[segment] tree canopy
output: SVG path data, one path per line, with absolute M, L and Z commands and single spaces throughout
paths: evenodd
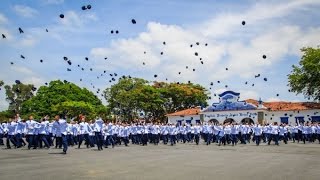
M 135 78 L 122 78 L 114 85 L 104 91 L 105 97 L 108 103 L 109 108 L 113 109 L 113 113 L 120 116 L 125 120 L 132 120 L 137 117 L 142 116 L 148 120 L 165 120 L 165 114 L 195 106 L 206 106 L 207 104 L 208 93 L 204 87 L 190 83 L 186 84 L 169 83 L 161 82 L 155 82 L 151 83 L 143 79 Z
M 299 94 L 304 94 L 307 98 L 311 98 L 318 101 L 320 100 L 320 49 L 318 48 L 314 48 L 309 47 L 305 48 L 302 48 L 301 50 L 303 54 L 300 61 L 298 66 L 294 65 L 292 66 L 293 70 L 291 72 L 288 76 L 289 86 L 291 87 L 291 91 L 296 93 Z
M 59 80 L 50 82 L 48 86 L 41 86 L 38 90 L 36 95 L 22 104 L 22 114 L 25 115 L 32 114 L 38 118 L 47 115 L 53 116 L 57 114 L 67 115 L 69 117 L 76 117 L 80 114 L 84 114 L 93 117 L 98 115 L 105 116 L 107 113 L 107 109 L 98 98 L 97 96 L 90 91 L 85 88 L 81 88 L 74 84 L 66 81 L 63 82 Z
M 26 84 L 21 83 L 17 84 L 13 84 L 12 86 L 6 85 L 4 86 L 6 93 L 6 100 L 9 104 L 8 110 L 14 113 L 20 113 L 21 111 L 21 109 L 22 103 L 33 97 L 35 95 L 33 94 L 34 86 L 31 84 Z

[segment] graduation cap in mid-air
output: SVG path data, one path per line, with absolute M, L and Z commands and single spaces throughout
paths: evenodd
M 157 74 L 156 75 L 155 73 L 154 78 L 157 78 Z
M 88 61 L 89 60 L 88 57 L 85 57 L 85 60 Z
M 5 39 L 7 37 L 3 34 L 2 33 L 2 38 Z
M 226 68 L 226 71 L 228 71 L 228 68 Z
M 217 81 L 217 83 L 220 83 L 220 81 Z
M 202 64 L 204 64 L 202 60 L 201 63 Z
M 163 52 L 159 53 L 162 55 L 163 55 Z
M 11 62 L 10 64 L 13 65 L 15 63 Z
M 195 71 L 195 69 L 192 70 Z
M 18 29 L 20 34 L 23 33 L 24 33 L 24 32 L 20 26 Z
M 245 25 L 247 23 L 244 21 L 242 21 L 242 25 Z
M 276 94 L 277 98 L 279 95 L 280 94 Z
M 91 5 L 87 5 L 87 9 L 91 9 Z
M 252 84 L 253 87 L 255 84 Z
M 21 84 L 21 81 L 19 80 L 15 80 L 16 85 L 17 84 Z
M 248 84 L 247 80 L 245 83 L 246 84 Z
M 225 85 L 225 88 L 228 88 L 228 85 Z
M 199 53 L 195 52 L 195 56 L 198 56 L 198 54 Z
M 196 45 L 200 45 L 200 43 L 198 42 L 196 42 Z
M 60 16 L 60 18 L 64 18 L 64 14 L 60 14 L 59 18 Z
M 178 74 L 181 74 L 181 72 L 178 72 Z
M 166 42 L 164 40 L 163 45 L 166 45 Z
M 66 62 L 68 59 L 65 55 L 63 58 Z
M 46 85 L 48 85 L 47 81 L 45 84 Z
M 211 82 L 210 85 L 213 86 L 213 82 Z
M 66 62 L 70 65 L 72 65 L 72 62 L 69 60 Z
M 206 44 L 205 42 L 205 46 L 208 46 L 207 42 Z
M 81 8 L 82 10 L 86 10 L 88 8 L 86 6 L 82 6 Z
M 145 65 L 145 62 L 143 62 L 143 65 Z
M 38 89 L 36 87 L 32 87 L 32 91 L 36 91 Z
M 265 55 L 262 56 L 264 60 L 265 59 L 268 57 Z
M 132 24 L 136 24 L 136 20 L 134 19 L 131 20 Z
M 193 46 L 191 43 L 190 47 L 192 48 Z
M 41 64 L 43 61 L 41 58 L 40 60 Z
M 67 68 L 67 71 L 71 71 L 71 69 L 69 68 Z
M 26 58 L 22 55 L 19 56 L 23 59 L 24 59 Z
M 46 32 L 48 32 L 48 29 L 46 29 Z
M 267 78 L 264 78 L 264 81 L 267 81 Z

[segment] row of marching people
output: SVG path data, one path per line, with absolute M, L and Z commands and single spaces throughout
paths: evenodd
M 308 122 L 304 124 L 289 125 L 285 124 L 278 125 L 277 123 L 261 125 L 257 124 L 253 125 L 232 123 L 222 124 L 205 123 L 203 124 L 197 123 L 196 125 L 188 124 L 174 124 L 170 123 L 166 124 L 138 122 L 140 123 L 123 123 L 119 122 L 115 123 L 110 122 L 106 122 L 99 118 L 93 121 L 87 121 L 85 116 L 81 116 L 80 122 L 71 120 L 69 124 L 65 119 L 57 116 L 50 123 L 48 115 L 40 121 L 36 121 L 31 115 L 27 121 L 21 120 L 18 114 L 11 121 L 0 125 L 0 145 L 3 144 L 3 138 L 5 135 L 7 148 L 10 149 L 12 143 L 17 149 L 27 145 L 28 149 L 49 148 L 55 144 L 56 148 L 63 148 L 63 152 L 66 153 L 68 146 L 72 146 L 76 145 L 80 149 L 83 142 L 88 148 L 97 146 L 99 151 L 110 146 L 120 145 L 123 143 L 126 147 L 130 143 L 145 146 L 149 143 L 157 145 L 161 142 L 164 144 L 174 145 L 178 143 L 196 143 L 198 146 L 202 138 L 206 146 L 216 142 L 219 146 L 229 144 L 234 146 L 239 143 L 246 144 L 253 140 L 258 146 L 262 142 L 270 145 L 272 140 L 278 146 L 280 141 L 287 143 L 290 139 L 293 142 L 315 142 L 316 138 L 320 142 L 320 124 Z

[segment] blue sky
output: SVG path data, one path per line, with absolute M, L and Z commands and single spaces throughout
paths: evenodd
M 305 46 L 317 47 L 320 43 L 320 14 L 318 10 L 320 6 L 320 1 L 314 0 L 301 0 L 265 1 L 249 0 L 245 1 L 181 0 L 160 1 L 156 0 L 45 0 L 2 0 L 0 6 L 0 32 L 8 37 L 0 40 L 0 76 L 7 84 L 11 84 L 18 79 L 24 83 L 33 83 L 38 87 L 49 81 L 58 79 L 71 81 L 82 87 L 86 87 L 94 92 L 99 88 L 104 89 L 115 82 L 109 83 L 111 73 L 117 73 L 118 77 L 122 75 L 129 75 L 150 80 L 185 82 L 191 81 L 205 86 L 212 94 L 212 99 L 209 103 L 215 102 L 219 99 L 213 96 L 226 90 L 232 90 L 241 93 L 241 99 L 253 98 L 257 99 L 261 97 L 263 101 L 307 101 L 303 96 L 288 92 L 287 81 L 287 74 L 291 71 L 291 64 L 297 64 L 301 56 L 299 49 Z M 0 111 L 8 107 L 3 88 L 0 92 Z M 63 59 L 65 55 L 73 62 L 70 67 Z M 81 6 L 90 4 L 92 8 L 83 12 Z M 118 30 L 120 34 L 110 34 L 111 30 Z M 19 34 L 18 26 L 24 30 L 24 34 Z M 134 25 L 130 22 L 133 18 L 138 22 Z M 61 13 L 65 15 L 64 19 L 58 18 Z M 246 21 L 246 26 L 241 25 L 242 20 Z M 20 58 L 21 53 L 25 56 L 24 60 Z M 263 54 L 267 55 L 267 59 L 262 58 Z M 199 52 L 199 56 L 194 56 L 195 52 Z M 202 58 L 204 64 L 201 64 L 199 58 Z M 264 77 L 268 78 L 267 82 L 263 81 Z M 85 61 L 85 57 L 89 57 L 89 61 Z M 258 74 L 262 75 L 258 78 L 254 78 Z M 40 58 L 45 62 L 40 64 Z M 73 69 L 68 73 L 67 68 Z M 154 74 L 159 75 L 155 80 Z M 195 42 L 201 43 L 198 47 Z M 81 67 L 86 70 L 82 72 Z M 9 64 L 14 61 L 14 65 Z

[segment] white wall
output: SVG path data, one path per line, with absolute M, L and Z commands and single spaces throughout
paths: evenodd
M 226 119 L 231 118 L 235 120 L 235 122 L 239 123 L 245 118 L 250 118 L 256 123 L 258 119 L 258 111 L 256 110 L 247 110 L 243 111 L 225 111 L 207 112 L 200 113 L 204 115 L 204 122 L 207 122 L 212 119 L 215 119 L 219 121 L 219 123 L 223 123 Z
M 200 118 L 200 114 L 204 114 L 203 115 L 204 122 L 207 122 L 212 119 L 215 119 L 219 121 L 219 123 L 223 123 L 226 119 L 230 118 L 234 119 L 236 123 L 241 123 L 242 120 L 246 118 L 251 118 L 256 124 L 258 121 L 258 112 L 264 112 L 264 122 L 266 123 L 281 122 L 280 117 L 288 117 L 288 123 L 295 124 L 296 122 L 296 118 L 294 117 L 304 117 L 305 122 L 308 121 L 312 121 L 307 118 L 311 118 L 311 116 L 320 116 L 320 109 L 316 109 L 312 110 L 308 110 L 292 111 L 276 111 L 256 110 L 234 111 L 228 111 L 206 112 L 202 112 L 198 115 L 186 116 L 182 117 L 178 116 L 168 116 L 168 122 L 176 124 L 178 120 L 183 120 L 182 123 L 185 122 L 193 117 L 192 124 L 194 124 L 197 122 L 194 120 L 199 120 Z M 318 112 L 318 114 L 314 115 L 315 112 Z M 287 116 L 284 115 L 287 114 Z M 289 116 L 292 115 L 291 117 Z
M 296 122 L 296 118 L 294 117 L 299 117 L 303 116 L 305 122 L 308 121 L 312 121 L 308 119 L 310 118 L 311 120 L 311 116 L 320 116 L 320 109 L 317 109 L 313 110 L 300 110 L 299 112 L 297 111 L 268 111 L 264 113 L 268 115 L 265 117 L 266 122 L 271 123 L 276 122 L 280 123 L 280 117 L 288 117 L 288 122 L 292 124 L 295 124 Z M 319 112 L 315 115 L 314 114 L 315 112 Z M 284 115 L 287 114 L 287 116 Z M 271 117 L 272 119 L 272 120 L 270 119 Z M 308 116 L 309 114 L 309 118 Z M 293 116 L 290 116 L 291 115 Z

